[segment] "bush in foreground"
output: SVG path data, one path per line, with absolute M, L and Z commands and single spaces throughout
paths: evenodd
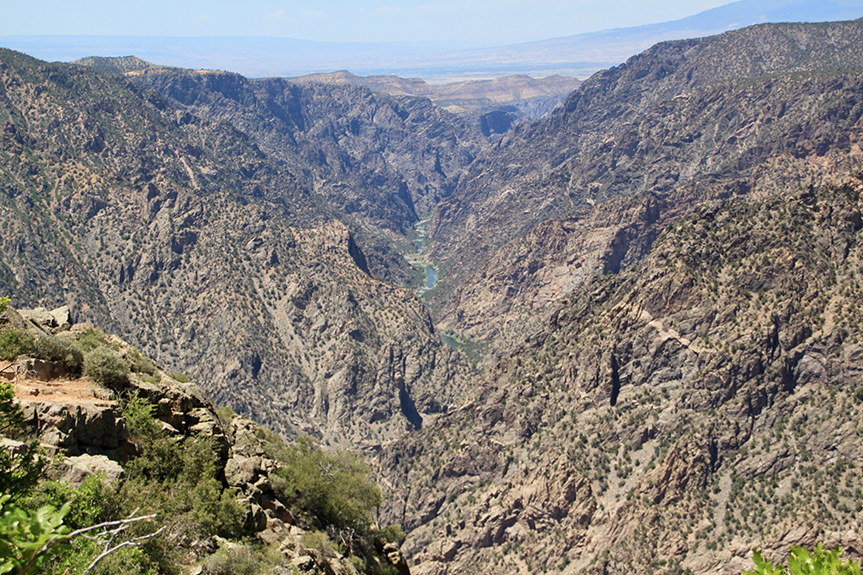
M 806 548 L 795 546 L 791 547 L 787 565 L 780 564 L 775 566 L 770 562 L 765 560 L 758 551 L 754 551 L 755 568 L 751 571 L 744 571 L 742 575 L 860 575 L 861 571 L 859 562 L 841 558 L 842 553 L 838 545 L 831 550 L 826 550 L 820 542 L 811 553 Z
M 84 355 L 84 362 L 83 371 L 84 375 L 92 379 L 99 384 L 109 387 L 114 387 L 126 385 L 129 380 L 130 368 L 127 362 L 121 358 L 118 354 L 109 348 L 103 346 L 94 349 Z

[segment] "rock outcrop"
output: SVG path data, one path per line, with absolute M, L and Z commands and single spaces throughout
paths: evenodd
M 863 176 L 857 175 L 823 188 L 806 189 L 759 201 L 737 198 L 709 203 L 667 228 L 640 266 L 582 284 L 545 316 L 545 325 L 493 368 L 470 404 L 382 451 L 377 465 L 396 495 L 382 514 L 407 526 L 406 554 L 415 573 L 442 573 L 467 570 L 560 573 L 690 571 L 694 573 L 738 573 L 751 564 L 751 548 L 757 547 L 773 560 L 784 557 L 789 545 L 839 545 L 856 558 L 863 542 L 855 529 L 863 452 L 860 434 L 862 355 L 860 345 L 860 283 Z
M 587 80 L 548 121 L 522 126 L 474 162 L 454 193 L 438 206 L 428 236 L 427 256 L 444 270 L 432 302 L 440 326 L 481 340 L 496 348 L 492 361 L 538 327 L 531 320 L 581 282 L 639 263 L 667 224 L 707 200 L 743 195 L 762 196 L 809 185 L 822 185 L 854 166 L 860 156 L 859 99 L 863 55 L 859 49 L 863 26 L 857 21 L 814 25 L 778 24 L 758 26 L 707 38 L 663 43 Z
M 150 363 L 146 374 L 132 372 L 123 388 L 101 389 L 109 396 L 123 395 L 125 402 L 142 401 L 149 405 L 162 433 L 173 443 L 201 440 L 216 461 L 215 475 L 224 481 L 224 494 L 234 498 L 245 513 L 245 531 L 279 550 L 281 566 L 274 567 L 274 573 L 289 573 L 292 565 L 303 572 L 346 575 L 358 572 L 350 552 L 340 553 L 331 542 L 324 545 L 313 518 L 298 519 L 272 487 L 276 474 L 284 464 L 273 456 L 272 446 L 276 436 L 249 420 L 236 416 L 224 424 L 198 385 L 178 381 Z M 123 405 L 117 400 L 97 399 L 99 387 L 95 381 L 65 376 L 74 370 L 68 367 L 60 378 L 34 378 L 32 373 L 18 371 L 13 384 L 28 427 L 34 432 L 51 461 L 47 472 L 49 477 L 79 488 L 88 478 L 98 476 L 104 484 L 116 487 L 127 478 L 123 465 L 131 464 L 147 446 L 141 444 L 141 438 L 130 437 Z M 411 573 L 398 546 L 391 543 L 381 543 L 379 553 L 363 558 L 400 574 Z M 91 331 L 67 325 L 59 331 L 49 323 L 38 321 L 43 328 L 38 337 L 74 339 L 92 335 Z M 121 357 L 140 364 L 142 357 L 118 337 L 110 339 Z M 196 564 L 206 563 L 209 547 L 240 546 L 216 537 L 215 542 L 200 542 Z M 44 310 L 9 310 L 3 316 L 7 318 L 43 318 Z M 21 442 L 0 438 L 3 447 L 13 454 L 25 446 Z

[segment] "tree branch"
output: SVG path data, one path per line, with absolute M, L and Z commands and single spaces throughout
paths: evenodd
M 151 538 L 155 537 L 165 530 L 165 526 L 152 533 L 135 538 L 125 542 L 121 543 L 111 549 L 110 544 L 113 540 L 115 535 L 124 529 L 128 524 L 117 528 L 113 533 L 111 538 L 106 543 L 105 550 L 97 557 L 93 561 L 82 573 L 81 575 L 86 575 L 91 572 L 101 560 L 124 547 L 131 546 L 138 546 L 142 542 Z
M 96 530 L 103 529 L 105 532 L 95 537 L 85 537 L 91 540 L 97 540 L 104 535 L 111 534 L 112 536 L 108 541 L 108 546 L 116 535 L 126 529 L 130 525 L 142 521 L 151 520 L 155 518 L 157 514 L 139 517 L 133 517 L 140 509 L 135 509 L 127 519 L 105 522 L 76 530 L 64 535 L 59 534 L 54 536 L 45 543 L 31 558 L 22 568 L 21 572 L 26 573 L 28 569 L 34 566 L 37 558 L 41 556 L 53 546 L 58 543 L 71 540 L 75 537 L 82 536 L 86 533 Z M 122 544 L 109 552 L 103 553 L 91 567 L 106 556 L 126 545 Z M 156 532 L 141 538 L 133 539 L 132 541 L 147 539 L 160 533 L 164 527 Z M 108 528 L 116 528 L 111 530 Z

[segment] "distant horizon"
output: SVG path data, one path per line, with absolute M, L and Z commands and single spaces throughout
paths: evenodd
M 407 40 L 382 33 L 371 42 L 354 38 L 324 39 L 321 29 L 306 29 L 306 36 L 318 35 L 318 39 L 263 34 L 274 29 L 263 27 L 260 34 L 247 35 L 248 27 L 238 22 L 233 35 L 194 35 L 198 27 L 186 28 L 187 35 L 166 35 L 177 28 L 162 28 L 162 34 L 124 34 L 131 28 L 116 25 L 118 9 L 105 8 L 105 17 L 82 27 L 79 15 L 67 22 L 62 34 L 34 34 L 27 31 L 53 29 L 51 22 L 66 9 L 60 10 L 39 27 L 34 24 L 14 26 L 15 19 L 27 22 L 30 8 L 55 6 L 55 0 L 44 0 L 25 6 L 16 6 L 0 25 L 0 45 L 48 61 L 69 62 L 91 56 L 113 57 L 135 56 L 154 64 L 194 69 L 209 69 L 235 72 L 251 78 L 300 76 L 346 70 L 358 76 L 385 75 L 422 79 L 431 84 L 488 79 L 521 74 L 537 78 L 559 75 L 585 79 L 599 70 L 619 63 L 661 41 L 705 36 L 764 22 L 845 20 L 863 17 L 863 0 L 739 0 L 730 3 L 722 0 L 703 0 L 685 4 L 679 0 L 655 0 L 644 5 L 664 7 L 665 11 L 650 12 L 650 18 L 640 11 L 642 21 L 633 26 L 613 26 L 621 20 L 608 17 L 609 27 L 579 32 L 589 25 L 588 21 L 573 23 L 557 17 L 569 30 L 557 26 L 546 26 L 547 35 L 485 41 L 479 33 L 471 39 L 435 38 L 419 35 Z M 494 27 L 495 18 L 510 19 L 527 5 L 526 0 L 507 0 L 508 10 L 493 11 L 503 0 L 470 1 L 474 15 L 485 14 L 489 20 L 473 27 L 479 32 Z M 456 0 L 421 3 L 417 0 L 398 12 L 406 20 L 432 5 L 457 12 Z M 595 0 L 573 0 L 555 4 L 573 10 L 599 3 Z M 657 22 L 658 15 L 686 9 L 686 13 L 676 20 Z M 250 12 L 279 4 L 274 0 L 257 0 L 249 7 Z M 327 0 L 320 6 L 349 5 L 353 10 L 365 2 L 341 2 Z M 146 23 L 153 14 L 165 15 L 154 8 L 136 30 L 153 30 Z M 603 5 L 620 8 L 630 5 L 630 0 L 610 0 Z M 105 5 L 101 0 L 75 3 L 75 7 Z M 540 16 L 552 3 L 544 0 L 537 4 Z M 428 30 L 447 24 L 428 19 Z M 135 10 L 125 13 L 125 20 L 134 20 Z M 338 30 L 339 22 L 332 18 L 333 30 Z M 700 12 L 691 12 L 705 6 L 712 6 Z M 14 28 L 15 34 L 3 34 Z M 91 31 L 106 30 L 100 35 Z
M 179 38 L 278 38 L 328 43 L 417 42 L 458 45 L 467 43 L 477 47 L 495 47 L 681 19 L 709 9 L 729 4 L 728 0 L 480 0 L 400 0 L 391 2 L 364 0 L 250 0 L 241 5 L 224 0 L 178 2 L 163 0 L 115 3 L 104 0 L 65 1 L 51 0 L 34 0 L 7 6 L 0 24 L 0 36 L 113 36 Z

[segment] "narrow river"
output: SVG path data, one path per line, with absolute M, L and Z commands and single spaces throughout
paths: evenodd
M 434 288 L 436 283 L 436 277 L 437 273 L 433 265 L 429 264 L 423 264 L 425 271 L 425 290 L 430 290 Z
M 407 255 L 406 258 L 412 265 L 423 270 L 425 275 L 425 284 L 416 291 L 421 295 L 435 287 L 437 279 L 437 270 L 434 264 L 424 259 L 422 255 L 425 245 L 425 240 L 428 227 L 431 218 L 427 217 L 415 224 L 414 227 L 417 234 L 417 238 L 413 242 L 417 249 L 417 253 Z

